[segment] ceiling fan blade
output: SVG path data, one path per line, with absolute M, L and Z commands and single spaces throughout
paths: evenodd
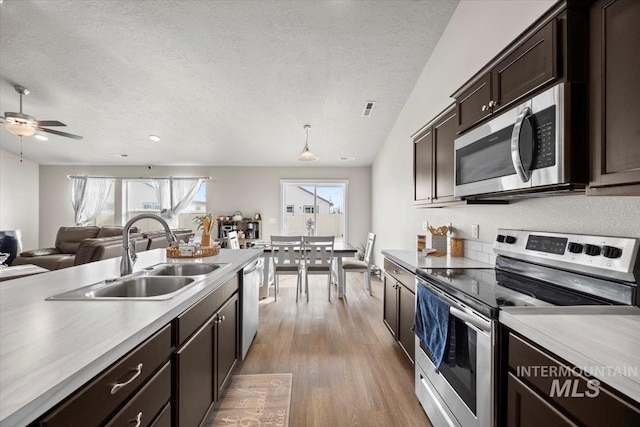
M 53 120 L 49 120 L 47 121 L 38 121 L 36 122 L 36 126 L 44 126 L 51 127 L 62 126 L 66 126 L 65 124 L 58 121 Z
M 40 131 L 49 133 L 65 137 L 72 138 L 78 140 L 80 140 L 84 138 L 81 136 L 76 135 L 59 131 L 38 127 L 34 128 Z

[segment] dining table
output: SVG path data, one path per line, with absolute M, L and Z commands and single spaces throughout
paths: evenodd
M 335 267 L 332 273 L 333 281 L 332 283 L 337 283 L 338 289 L 338 294 L 339 298 L 343 298 L 345 293 L 345 287 L 343 269 L 343 258 L 349 258 L 354 257 L 357 252 L 357 249 L 347 243 L 339 242 L 334 242 L 333 256 L 336 261 L 335 263 Z M 270 268 L 271 264 L 270 259 L 274 253 L 269 245 L 265 243 L 264 248 L 263 257 L 265 258 L 263 280 L 260 296 L 261 300 L 269 296 L 269 287 L 272 281 L 270 274 Z

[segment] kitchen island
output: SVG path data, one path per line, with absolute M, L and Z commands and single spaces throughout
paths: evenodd
M 239 271 L 261 255 L 261 250 L 222 250 L 218 256 L 195 259 L 167 259 L 163 249 L 140 253 L 133 272 L 161 263 L 177 263 L 192 262 L 229 264 L 168 300 L 142 301 L 45 301 L 51 296 L 119 276 L 120 257 L 4 282 L 0 287 L 0 426 L 25 425 L 35 420 L 146 340 L 191 306 L 237 275 Z

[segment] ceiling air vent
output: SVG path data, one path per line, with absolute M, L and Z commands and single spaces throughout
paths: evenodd
M 362 115 L 363 117 L 367 117 L 371 116 L 372 112 L 373 109 L 375 105 L 375 101 L 367 101 L 365 104 L 365 106 Z

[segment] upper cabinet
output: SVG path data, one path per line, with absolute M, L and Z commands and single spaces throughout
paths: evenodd
M 591 172 L 589 194 L 640 195 L 640 50 L 637 43 L 640 38 L 640 0 L 601 0 L 595 2 L 590 8 L 590 64 L 589 105 L 591 156 Z
M 554 84 L 563 82 L 571 85 L 572 98 L 581 98 L 580 102 L 584 103 L 586 89 L 588 66 L 588 51 L 586 43 L 589 29 L 588 2 L 583 0 L 567 0 L 558 2 L 506 47 L 451 96 L 456 99 L 457 125 L 457 133 L 460 134 L 485 121 L 491 116 L 511 108 L 528 97 L 538 94 Z M 581 121 L 586 130 L 584 117 Z
M 457 123 L 455 105 L 452 105 L 413 136 L 414 148 L 414 206 L 426 207 L 437 206 L 459 201 L 453 196 L 454 188 L 454 142 L 456 135 Z

